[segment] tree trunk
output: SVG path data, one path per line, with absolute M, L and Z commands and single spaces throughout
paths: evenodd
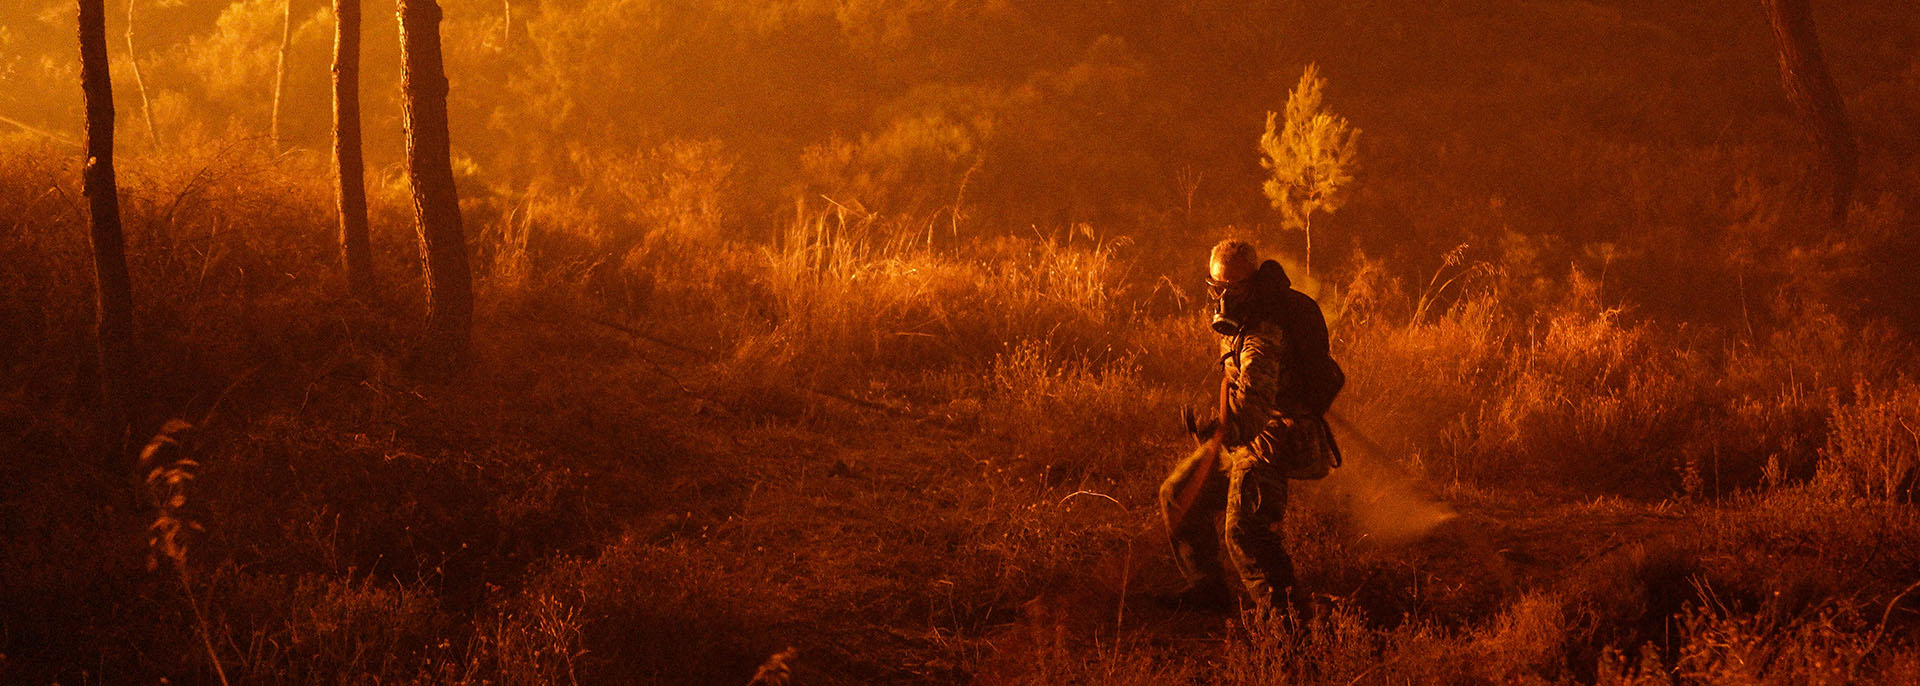
M 1822 55 L 1808 0 L 1762 0 L 1774 34 L 1785 93 L 1821 150 L 1830 180 L 1830 209 L 1832 220 L 1837 224 L 1845 220 L 1858 172 L 1858 150 L 1844 105 Z
M 442 61 L 438 26 L 443 14 L 436 0 L 398 0 L 403 67 L 402 80 L 409 177 L 411 183 L 428 284 L 430 345 L 456 365 L 464 360 L 470 340 L 473 302 L 468 257 L 454 179 L 451 170 L 446 98 L 448 89 Z
M 127 0 L 127 9 L 125 39 L 127 46 L 129 63 L 141 100 L 144 120 L 149 133 L 150 145 L 154 151 L 160 151 L 160 144 L 157 137 L 157 130 L 154 123 L 151 104 L 140 67 L 134 45 L 135 7 L 136 0 Z
M 96 328 L 102 398 L 102 435 L 108 448 L 106 458 L 111 461 L 124 456 L 129 428 L 132 377 L 135 366 L 132 335 L 132 298 L 113 163 L 114 110 L 105 35 L 104 0 L 78 0 L 78 16 L 81 74 L 84 97 L 87 157 L 83 174 L 83 192 L 87 198 L 96 278 Z
M 336 34 L 333 71 L 336 179 L 338 186 L 339 237 L 344 268 L 350 291 L 357 297 L 366 298 L 372 294 L 373 284 L 365 193 L 359 105 L 359 51 L 361 20 L 360 0 L 335 0 Z
M 1312 271 L 1312 251 L 1311 216 L 1311 210 L 1309 210 L 1303 219 L 1302 224 L 1303 233 L 1305 234 L 1305 253 L 1302 265 L 1303 272 L 1309 277 L 1311 277 Z
M 270 118 L 270 140 L 275 152 L 282 150 L 283 137 L 281 127 L 282 98 L 286 77 L 286 65 L 290 47 L 291 25 L 291 0 L 284 0 L 282 33 L 276 65 L 276 74 L 273 88 Z

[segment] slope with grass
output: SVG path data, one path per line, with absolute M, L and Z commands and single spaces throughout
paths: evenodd
M 129 162 L 125 195 L 142 339 L 143 436 L 172 416 L 197 424 L 180 448 L 201 464 L 176 513 L 203 526 L 174 569 L 147 563 L 148 510 L 126 474 L 84 452 L 90 417 L 86 255 L 71 161 L 44 150 L 8 150 L 0 197 L 17 227 L 0 240 L 8 264 L 0 449 L 0 681 L 32 683 L 208 682 L 217 664 L 237 681 L 284 683 L 745 683 L 762 661 L 790 646 L 795 683 L 1057 683 L 1912 682 L 1920 668 L 1911 583 L 1920 578 L 1920 524 L 1911 507 L 1920 393 L 1904 373 L 1913 358 L 1897 334 L 1829 312 L 1817 299 L 1783 300 L 1779 318 L 1809 325 L 1733 332 L 1640 320 L 1577 272 L 1546 286 L 1513 278 L 1502 266 L 1455 259 L 1417 291 L 1367 260 L 1312 287 L 1328 312 L 1351 385 L 1338 406 L 1351 463 L 1330 479 L 1300 486 L 1287 525 L 1296 560 L 1321 612 L 1303 628 L 1249 624 L 1155 607 L 1147 598 L 1176 584 L 1151 502 L 1161 474 L 1189 446 L 1172 418 L 1209 388 L 1210 342 L 1179 275 L 1135 274 L 1133 246 L 1084 225 L 1049 236 L 935 240 L 924 226 L 844 210 L 800 214 L 776 241 L 750 244 L 656 230 L 638 241 L 480 202 L 473 209 L 482 300 L 473 368 L 453 380 L 425 382 L 404 364 L 423 335 L 402 192 L 375 188 L 376 248 L 391 290 L 367 303 L 349 300 L 331 270 L 326 190 L 301 162 L 226 149 Z

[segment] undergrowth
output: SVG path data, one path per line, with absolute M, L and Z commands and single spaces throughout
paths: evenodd
M 0 206 L 16 227 L 0 239 L 6 286 L 0 468 L 0 676 L 32 682 L 206 681 L 215 661 L 241 682 L 341 683 L 742 682 L 791 644 L 794 682 L 1255 683 L 1788 683 L 1910 680 L 1919 668 L 1909 594 L 1920 530 L 1911 511 L 1920 402 L 1898 337 L 1789 296 L 1772 306 L 1796 326 L 1734 331 L 1651 322 L 1577 272 L 1550 288 L 1456 254 L 1417 292 L 1376 261 L 1314 282 L 1350 385 L 1334 409 L 1352 463 L 1325 483 L 1299 486 L 1288 530 L 1321 612 L 1303 623 L 1180 628 L 1129 599 L 1173 584 L 1151 503 L 1160 475 L 1188 445 L 1175 426 L 1179 406 L 1208 404 L 1214 344 L 1175 276 L 1134 273 L 1134 245 L 1089 227 L 970 239 L 930 232 L 931 221 L 804 205 L 768 240 L 739 239 L 703 195 L 712 171 L 660 162 L 685 183 L 646 191 L 650 209 L 630 216 L 576 212 L 599 201 L 552 190 L 472 194 L 482 304 L 474 368 L 451 382 L 418 379 L 403 362 L 420 338 L 419 278 L 401 189 L 376 183 L 374 229 L 383 296 L 354 302 L 334 274 L 328 193 L 312 158 L 267 159 L 242 148 L 187 150 L 127 164 L 122 179 L 139 318 L 146 437 L 174 416 L 199 425 L 193 596 L 139 563 L 148 513 L 128 498 L 127 479 L 82 452 L 90 414 L 89 278 L 82 210 L 70 158 L 16 146 L 0 153 Z M 194 612 L 204 612 L 213 661 L 201 644 Z

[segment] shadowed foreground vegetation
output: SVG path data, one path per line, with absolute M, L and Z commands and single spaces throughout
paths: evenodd
M 224 149 L 133 160 L 122 171 L 142 349 L 143 437 L 171 415 L 198 425 L 175 435 L 198 467 L 169 516 L 205 527 L 180 536 L 182 565 L 148 559 L 147 528 L 156 518 L 126 474 L 85 449 L 91 414 L 85 231 L 71 155 L 14 145 L 0 162 L 7 288 L 0 511 L 0 675 L 10 683 L 209 682 L 214 674 L 193 615 L 203 612 L 211 651 L 234 681 L 306 683 L 745 683 L 767 656 L 792 645 L 795 683 L 1448 683 L 1597 681 L 1611 683 L 1909 683 L 1919 678 L 1920 522 L 1912 508 L 1920 398 L 1902 336 L 1833 314 L 1814 298 L 1777 297 L 1762 320 L 1804 324 L 1728 330 L 1656 323 L 1602 297 L 1604 277 L 1574 272 L 1522 283 L 1507 266 L 1455 252 L 1417 281 L 1366 258 L 1306 286 L 1325 306 L 1351 386 L 1337 405 L 1350 464 L 1327 481 L 1298 487 L 1287 533 L 1321 615 L 1301 632 L 1164 611 L 1144 599 L 1175 584 L 1151 500 L 1161 474 L 1188 445 L 1173 421 L 1180 403 L 1206 403 L 1211 343 L 1182 274 L 1143 273 L 1134 243 L 1090 227 L 997 238 L 930 237 L 927 224 L 804 205 L 775 239 L 743 242 L 683 229 L 631 235 L 568 219 L 565 196 L 470 204 L 481 293 L 473 369 L 451 381 L 421 382 L 407 362 L 424 335 L 404 188 L 374 187 L 375 256 L 389 295 L 357 303 L 331 271 L 330 195 L 313 160 Z

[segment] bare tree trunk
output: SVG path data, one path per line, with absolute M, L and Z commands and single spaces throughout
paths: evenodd
M 356 296 L 364 298 L 372 294 L 373 284 L 365 193 L 359 105 L 359 52 L 361 21 L 360 0 L 335 0 L 336 36 L 333 71 L 336 175 L 338 186 L 339 237 L 344 267 L 350 291 Z
M 130 66 L 141 98 L 144 119 L 149 133 L 150 145 L 154 151 L 160 151 L 160 146 L 152 114 L 152 108 L 134 45 L 135 5 L 136 0 L 128 0 L 125 36 Z
M 1305 251 L 1302 268 L 1306 275 L 1311 277 L 1312 271 L 1312 256 L 1311 211 L 1309 211 L 1303 219 L 1302 224 L 1302 228 L 1305 235 Z
M 290 47 L 291 25 L 291 0 L 284 0 L 282 33 L 276 66 L 276 74 L 273 88 L 270 118 L 270 139 L 275 152 L 279 152 L 282 148 L 283 137 L 281 127 L 282 96 L 286 77 L 286 64 Z
M 1837 224 L 1845 220 L 1858 172 L 1858 150 L 1844 105 L 1824 60 L 1807 0 L 1762 0 L 1773 30 L 1784 89 L 1788 98 L 1820 147 L 1831 183 L 1830 210 L 1832 219 Z
M 436 0 L 398 0 L 402 49 L 403 108 L 405 116 L 408 166 L 428 282 L 429 334 L 434 349 L 457 365 L 464 360 L 470 342 L 473 302 L 467 250 L 450 159 L 447 107 L 448 84 L 443 67 L 439 30 L 442 12 Z
M 114 109 L 105 34 L 104 0 L 78 0 L 78 15 L 81 74 L 84 97 L 87 156 L 83 178 L 83 191 L 87 198 L 96 278 L 96 327 L 102 397 L 102 434 L 109 448 L 105 457 L 111 462 L 124 456 L 129 428 L 132 376 L 135 368 L 132 334 L 132 297 L 113 165 Z

